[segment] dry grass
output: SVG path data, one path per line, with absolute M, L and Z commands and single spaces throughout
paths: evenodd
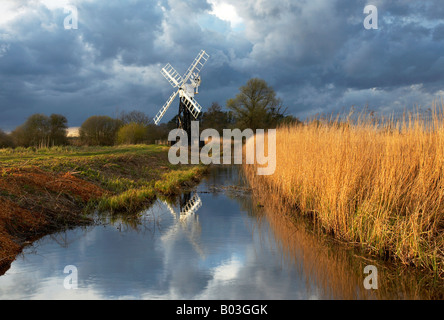
M 6 271 L 15 257 L 22 249 L 24 245 L 46 234 L 77 225 L 83 225 L 93 222 L 83 214 L 83 205 L 92 199 L 101 197 L 106 191 L 94 184 L 78 178 L 69 173 L 56 173 L 44 171 L 36 167 L 27 167 L 25 168 L 0 168 L 0 276 Z
M 253 184 L 267 185 L 275 196 L 285 200 L 289 207 L 297 207 L 301 213 L 313 216 L 320 227 L 337 238 L 352 243 L 358 243 L 377 255 L 394 258 L 406 264 L 429 268 L 442 275 L 444 269 L 444 105 L 439 109 L 435 107 L 431 120 L 425 121 L 418 115 L 407 115 L 403 121 L 381 121 L 365 115 L 354 121 L 316 120 L 305 125 L 279 128 L 276 134 L 276 172 L 270 176 L 255 176 L 256 165 L 246 165 L 245 170 Z

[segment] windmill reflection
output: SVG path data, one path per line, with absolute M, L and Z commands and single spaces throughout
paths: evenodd
M 197 193 L 195 193 L 192 198 L 190 193 L 185 193 L 187 194 L 183 194 L 180 198 L 180 220 L 183 221 L 194 215 L 197 210 L 202 206 L 202 202 L 200 198 Z M 197 220 L 198 220 L 198 216 L 195 216 Z
M 202 258 L 205 258 L 205 254 L 200 244 L 201 226 L 199 222 L 199 217 L 196 213 L 202 205 L 202 201 L 197 193 L 194 193 L 191 197 L 191 193 L 184 193 L 179 198 L 179 211 L 177 212 L 173 206 L 165 200 L 163 202 L 171 213 L 175 221 L 173 225 L 162 237 L 162 241 L 168 242 L 169 241 L 175 241 L 181 233 L 185 234 L 188 239 L 195 250 Z

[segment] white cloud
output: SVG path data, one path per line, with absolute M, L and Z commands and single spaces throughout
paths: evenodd
M 48 9 L 53 10 L 66 7 L 67 6 L 71 4 L 72 4 L 72 0 L 41 0 L 41 3 L 45 5 Z
M 19 2 L 12 0 L 2 0 L 0 3 L 0 26 L 5 25 L 12 20 L 13 20 L 20 15 L 26 12 L 26 8 L 22 6 L 20 0 Z
M 210 14 L 214 15 L 220 19 L 226 21 L 230 23 L 233 29 L 238 29 L 243 28 L 244 22 L 242 18 L 238 14 L 234 6 L 222 0 L 208 0 L 212 6 L 212 10 Z

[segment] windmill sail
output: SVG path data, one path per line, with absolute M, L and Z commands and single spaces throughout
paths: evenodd
M 181 217 L 182 216 L 186 216 L 191 214 L 195 214 L 196 211 L 202 206 L 202 202 L 200 198 L 197 194 L 197 193 L 193 195 L 193 196 L 186 204 L 180 212 Z
M 159 111 L 155 117 L 154 120 L 155 124 L 158 125 L 158 124 L 165 113 L 175 98 L 179 91 L 175 91 L 170 97 L 164 105 Z
M 209 58 L 209 55 L 203 50 L 202 49 L 188 69 L 183 78 L 183 83 L 186 83 L 193 73 L 199 73 Z
M 181 93 L 181 100 L 189 110 L 195 119 L 196 119 L 200 112 L 201 112 L 202 108 L 197 102 L 196 100 L 192 99 L 183 91 Z
M 183 80 L 180 74 L 168 63 L 165 67 L 161 69 L 161 72 L 164 76 L 170 83 L 173 87 L 179 87 L 182 85 L 183 81 Z

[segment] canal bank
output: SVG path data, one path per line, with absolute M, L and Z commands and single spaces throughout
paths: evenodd
M 69 228 L 93 223 L 90 213 L 97 210 L 111 214 L 122 212 L 133 214 L 151 204 L 158 195 L 177 195 L 181 188 L 195 184 L 208 168 L 201 166 L 174 166 L 168 162 L 168 148 L 160 146 L 137 145 L 135 146 L 99 147 L 60 147 L 45 149 L 4 149 L 0 153 L 0 274 L 4 273 L 24 247 L 45 235 Z

